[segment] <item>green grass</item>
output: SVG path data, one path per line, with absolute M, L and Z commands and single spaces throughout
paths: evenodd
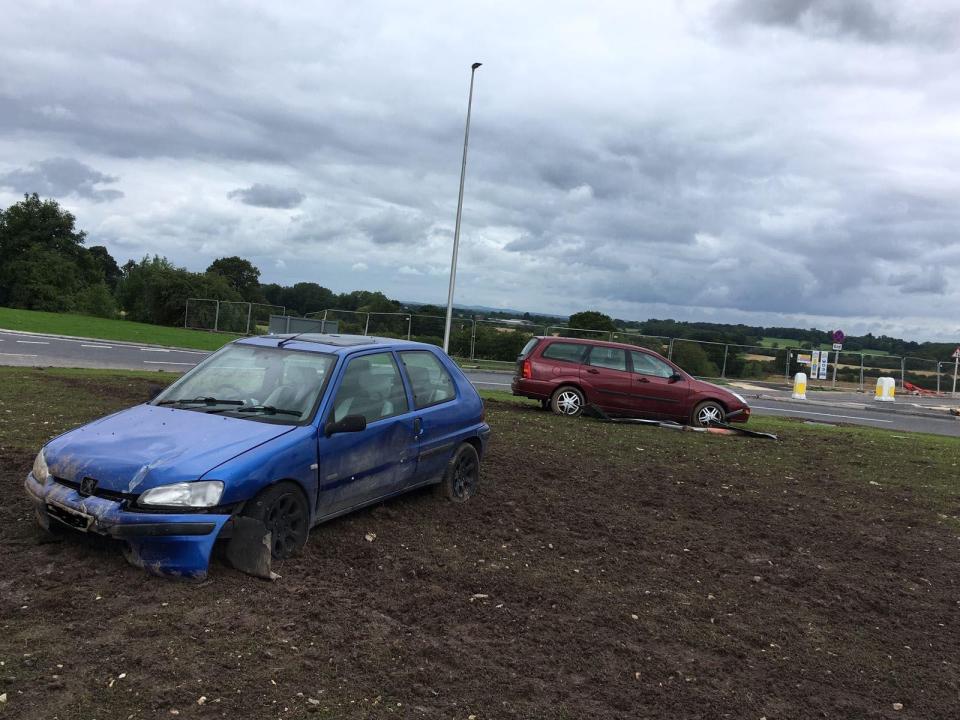
M 677 462 L 738 473 L 745 470 L 758 477 L 803 476 L 805 467 L 830 465 L 831 482 L 841 480 L 911 487 L 939 504 L 957 497 L 956 477 L 960 469 L 960 439 L 863 427 L 815 425 L 787 418 L 751 417 L 749 428 L 778 434 L 780 442 L 624 425 L 606 425 L 592 419 L 572 420 L 535 409 L 538 403 L 503 392 L 483 390 L 480 395 L 488 402 L 488 417 L 497 432 L 509 432 L 511 443 L 558 443 L 559 448 L 589 442 L 591 450 L 613 463 L 630 462 L 639 446 L 667 462 Z M 33 452 L 54 436 L 103 415 L 146 401 L 158 385 L 165 386 L 177 378 L 178 374 L 161 372 L 0 367 L 0 450 Z M 502 427 L 504 411 L 526 408 L 528 412 L 514 413 Z
M 949 437 L 854 426 L 815 424 L 791 418 L 752 416 L 746 428 L 777 434 L 779 441 L 671 430 L 657 427 L 603 423 L 593 419 L 572 420 L 535 409 L 534 403 L 499 392 L 483 391 L 482 395 L 487 401 L 487 416 L 497 441 L 501 414 L 520 405 L 529 406 L 518 421 L 515 411 L 505 441 L 523 447 L 547 444 L 569 451 L 591 453 L 610 466 L 637 463 L 640 452 L 645 459 L 654 458 L 661 468 L 695 468 L 715 475 L 718 486 L 724 482 L 742 482 L 745 476 L 756 482 L 776 484 L 792 479 L 813 485 L 825 482 L 838 489 L 851 484 L 887 492 L 914 493 L 934 512 L 957 516 L 956 505 L 960 492 L 955 478 L 960 470 L 960 439 Z
M 763 347 L 773 347 L 775 343 L 778 349 L 787 348 L 795 349 L 799 347 L 802 342 L 794 339 L 771 337 L 764 337 L 759 341 L 759 345 Z M 861 353 L 868 355 L 890 355 L 888 351 L 868 349 L 853 351 L 846 351 L 857 354 Z M 822 343 L 817 347 L 812 349 L 828 350 L 832 350 L 832 343 Z
M 471 360 L 466 358 L 454 357 L 455 362 L 462 368 L 468 369 L 489 370 L 498 370 L 512 372 L 515 368 L 515 363 L 507 361 L 500 361 L 476 359 Z
M 242 336 L 224 333 L 216 333 L 128 321 L 62 313 L 53 313 L 0 307 L 0 328 L 4 329 L 109 340 L 143 343 L 203 350 L 215 350 L 227 343 Z

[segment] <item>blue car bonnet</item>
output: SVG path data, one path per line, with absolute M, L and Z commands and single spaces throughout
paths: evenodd
M 214 468 L 244 452 L 291 431 L 295 426 L 262 422 L 195 411 L 146 405 L 140 405 L 83 426 L 54 439 L 45 448 L 46 460 L 53 476 L 75 482 L 87 477 L 97 479 L 99 489 L 138 494 L 159 485 L 196 480 Z

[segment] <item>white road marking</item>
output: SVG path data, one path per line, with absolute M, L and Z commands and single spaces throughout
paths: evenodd
M 47 337 L 58 342 L 64 342 L 83 343 L 93 339 L 78 338 L 70 337 L 53 337 L 37 333 L 32 334 L 32 336 Z M 158 348 L 153 351 L 168 352 L 176 352 L 182 354 L 189 354 L 208 355 L 210 352 L 186 350 L 177 348 L 164 349 Z M 14 331 L 4 330 L 0 330 L 0 334 L 9 337 L 22 337 L 25 333 L 18 333 Z M 134 343 L 128 341 L 127 345 L 139 347 L 143 350 L 149 350 L 151 349 L 138 346 Z M 0 343 L 4 340 L 0 338 Z M 24 342 L 32 342 L 30 341 L 21 341 Z M 33 341 L 38 343 L 41 341 Z
M 38 341 L 20 340 L 15 341 L 18 343 L 25 344 L 42 344 L 46 345 L 51 343 L 44 341 Z
M 195 363 L 176 362 L 158 361 L 142 361 L 143 363 L 148 364 L 172 365 L 195 366 Z
M 81 347 L 90 348 L 107 349 L 111 349 L 114 347 L 110 345 L 94 344 L 81 344 Z
M 760 406 L 751 406 L 752 409 L 789 413 L 794 414 L 819 416 L 845 419 L 849 419 L 881 423 L 892 423 L 895 421 L 870 418 L 856 416 L 852 416 L 796 410 L 789 410 Z
M 0 356 L 19 357 L 38 357 L 34 354 L 28 354 L 6 353 L 0 353 Z
M 168 349 L 152 348 L 140 347 L 139 350 L 149 352 L 155 352 L 168 353 L 171 351 Z

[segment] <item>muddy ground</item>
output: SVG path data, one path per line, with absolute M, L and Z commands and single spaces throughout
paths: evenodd
M 960 709 L 960 559 L 957 500 L 932 499 L 915 488 L 924 471 L 882 488 L 835 459 L 858 453 L 857 437 L 811 445 L 799 430 L 778 443 L 700 436 L 558 419 L 532 408 L 490 403 L 488 417 L 496 435 L 483 468 L 484 494 L 458 507 L 422 491 L 315 529 L 303 556 L 279 566 L 282 578 L 273 583 L 252 579 L 217 562 L 202 585 L 153 578 L 126 564 L 117 546 L 79 537 L 41 544 L 21 487 L 33 454 L 7 447 L 0 458 L 0 693 L 8 694 L 1 718 L 308 718 L 956 718 Z

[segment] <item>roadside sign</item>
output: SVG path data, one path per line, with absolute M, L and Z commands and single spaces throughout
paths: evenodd
M 960 359 L 960 347 L 958 347 L 954 352 L 951 357 L 955 358 L 956 359 Z
M 845 339 L 845 333 L 841 330 L 835 330 L 832 334 L 832 339 L 833 343 L 842 344 Z
M 820 361 L 819 372 L 818 379 L 823 380 L 827 379 L 827 373 L 829 361 L 829 351 L 822 351 Z
M 838 352 L 842 350 L 842 343 L 838 342 L 835 342 L 832 347 L 833 350 Z
M 798 364 L 810 365 L 812 360 L 810 353 L 797 353 L 797 360 Z

